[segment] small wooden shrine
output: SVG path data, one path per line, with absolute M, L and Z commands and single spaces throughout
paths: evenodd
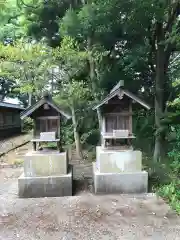
M 132 102 L 136 102 L 140 104 L 147 109 L 150 109 L 150 106 L 135 95 L 124 88 L 124 82 L 120 81 L 102 101 L 92 109 L 96 110 L 100 110 L 101 116 L 101 133 L 102 147 L 110 149 L 118 149 L 121 147 L 126 149 L 132 146 L 131 141 L 134 137 L 132 130 L 132 117 L 133 113 L 132 108 Z
M 26 117 L 31 117 L 34 121 L 33 138 L 31 141 L 33 144 L 34 149 L 36 152 L 36 147 L 37 143 L 46 142 L 55 142 L 57 143 L 57 147 L 60 152 L 61 146 L 61 138 L 60 134 L 61 128 L 61 121 L 64 116 L 67 119 L 71 118 L 71 116 L 65 113 L 60 108 L 57 104 L 53 101 L 51 96 L 47 94 L 44 94 L 43 98 L 38 101 L 35 105 L 31 106 L 24 111 L 21 115 L 21 119 L 23 119 Z

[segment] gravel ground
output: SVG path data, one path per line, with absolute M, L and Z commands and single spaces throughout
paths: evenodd
M 169 207 L 162 199 L 159 199 L 151 194 L 147 194 L 134 196 L 130 195 L 113 195 L 95 196 L 89 192 L 80 191 L 79 196 L 68 197 L 52 198 L 19 199 L 17 195 L 17 176 L 21 173 L 22 169 L 0 169 L 0 240 L 13 240 L 17 239 L 24 240 L 35 240 L 39 239 L 46 240 L 70 240 L 74 239 L 113 240 L 117 239 L 124 240 L 144 240 L 148 239 L 159 240 L 172 239 L 170 240 L 180 239 L 180 219 Z

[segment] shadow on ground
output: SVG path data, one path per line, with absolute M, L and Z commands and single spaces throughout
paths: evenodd
M 73 182 L 73 196 L 75 195 L 79 195 L 83 192 L 90 193 L 94 193 L 93 186 L 93 182 L 92 178 L 85 178 L 81 179 L 74 179 Z

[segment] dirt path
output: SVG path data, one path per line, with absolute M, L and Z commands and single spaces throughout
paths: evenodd
M 72 161 L 75 171 L 75 183 L 77 183 L 76 196 L 71 197 L 49 198 L 27 199 L 19 199 L 17 195 L 17 179 L 23 169 L 20 168 L 8 169 L 0 169 L 0 240 L 14 240 L 18 239 L 23 240 L 50 240 L 77 240 L 81 239 L 88 240 L 117 240 L 166 240 L 164 239 L 176 240 L 180 240 L 180 219 L 169 207 L 164 201 L 151 194 L 145 194 L 136 196 L 130 195 L 113 195 L 95 196 L 89 187 L 92 186 L 91 164 L 81 163 L 76 159 Z M 19 157 L 24 154 L 31 145 L 20 147 L 14 156 Z M 77 184 L 82 183 L 81 187 Z
M 76 155 L 75 151 L 72 151 L 70 155 L 71 155 L 70 159 L 70 163 L 73 167 L 73 183 L 74 195 L 78 195 L 82 193 L 83 192 L 88 192 L 92 193 L 93 191 L 93 180 L 92 167 L 92 163 L 87 162 L 83 160 L 78 159 Z

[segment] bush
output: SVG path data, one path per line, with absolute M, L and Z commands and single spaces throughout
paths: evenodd
M 164 185 L 159 188 L 157 193 L 168 201 L 172 208 L 176 210 L 179 215 L 180 213 L 180 180 L 176 179 L 173 182 L 167 185 Z
M 28 132 L 33 129 L 33 120 L 30 118 L 28 117 L 24 119 L 22 125 L 22 129 L 24 132 Z
M 94 162 L 96 159 L 96 150 L 95 146 L 91 145 L 93 146 L 88 146 L 84 152 L 83 150 L 83 158 L 89 162 Z
M 100 132 L 99 134 L 99 129 L 92 129 L 92 130 L 82 134 L 81 137 L 81 144 L 85 147 L 89 146 L 90 145 L 94 145 L 95 147 L 98 143 L 99 139 Z
M 161 184 L 158 189 L 157 192 L 158 194 L 168 201 L 172 208 L 175 209 L 180 215 L 180 182 L 179 178 L 180 172 L 180 127 L 179 125 L 175 127 L 176 139 L 177 140 L 172 142 L 174 143 L 171 143 L 172 147 L 171 151 L 168 154 L 168 160 L 169 160 L 166 164 L 166 168 L 168 165 L 169 169 L 168 176 L 170 180 L 169 183 L 166 183 L 160 182 Z
M 62 145 L 67 146 L 71 145 L 75 142 L 74 141 L 73 126 L 71 122 L 70 123 L 68 122 L 62 121 L 61 124 L 62 124 L 61 127 L 61 138 L 63 142 L 62 141 Z
M 16 159 L 13 163 L 14 166 L 19 167 L 23 166 L 24 161 L 21 159 Z

